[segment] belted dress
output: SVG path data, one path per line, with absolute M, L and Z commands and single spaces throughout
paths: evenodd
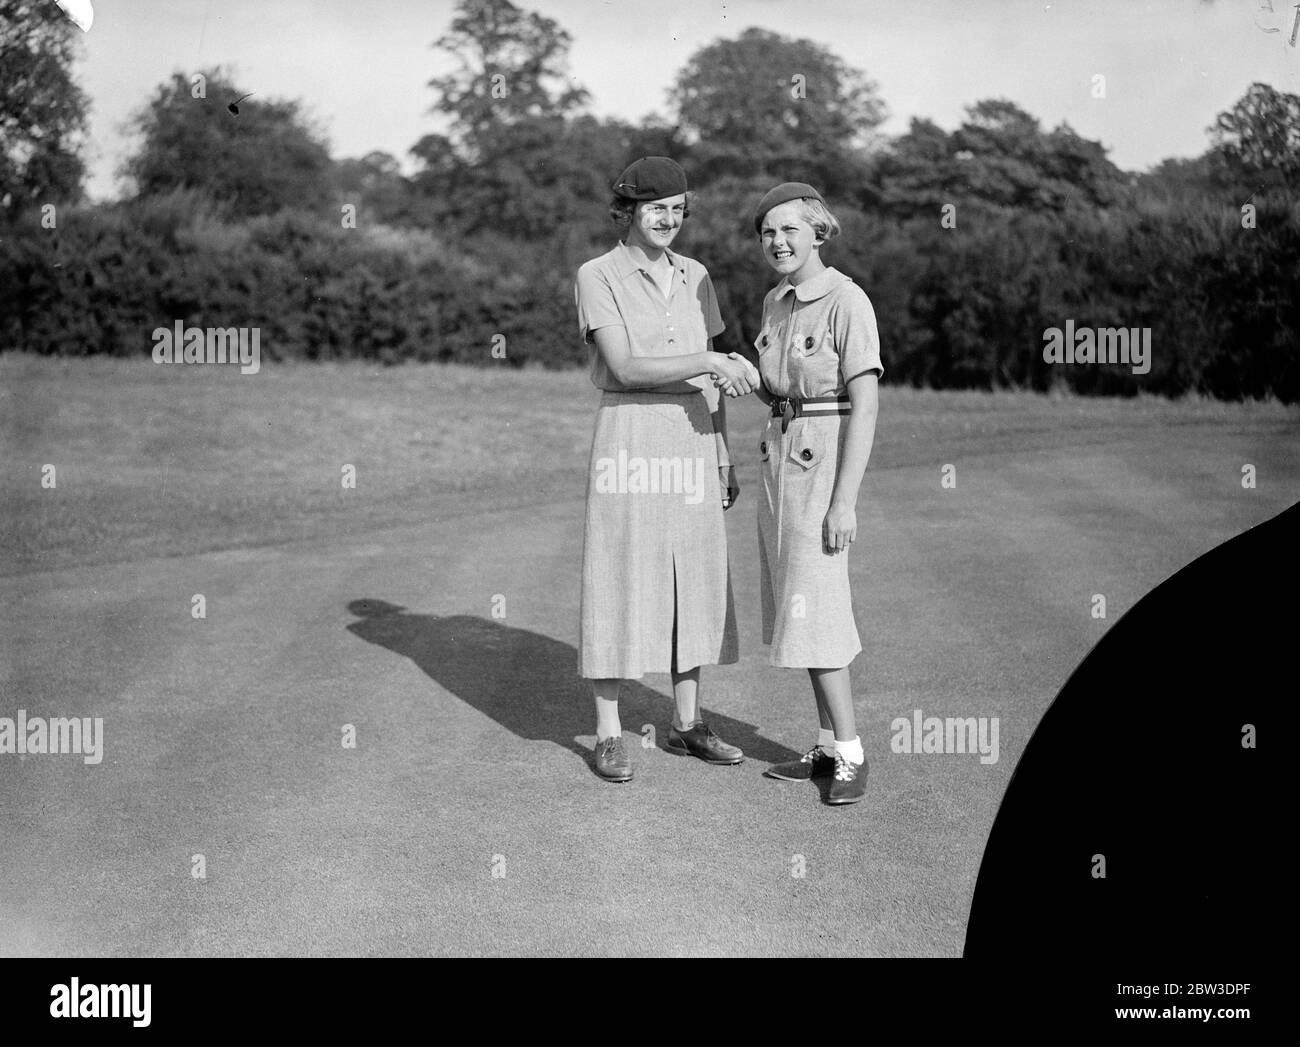
M 784 279 L 765 296 L 760 333 L 755 341 L 764 386 L 773 397 L 831 401 L 805 406 L 803 416 L 769 417 L 759 443 L 761 487 L 757 501 L 763 642 L 770 646 L 769 659 L 773 666 L 832 668 L 846 667 L 862 649 L 853 610 L 848 570 L 849 549 L 828 554 L 823 542 L 823 523 L 831 501 L 848 424 L 847 387 L 851 380 L 869 372 L 883 375 L 875 313 L 866 293 L 847 276 L 832 267 L 795 287 Z M 840 397 L 844 413 L 831 400 Z
M 591 351 L 591 380 L 601 391 L 590 454 L 584 531 L 579 624 L 579 675 L 585 678 L 639 678 L 648 673 L 738 661 L 738 643 L 718 466 L 731 463 L 723 434 L 715 429 L 714 415 L 721 395 L 707 375 L 655 389 L 627 390 L 610 373 L 594 343 L 594 332 L 604 326 L 623 326 L 634 356 L 677 356 L 707 351 L 710 340 L 724 330 L 713 285 L 703 264 L 682 255 L 667 251 L 673 271 L 668 295 L 622 242 L 609 252 L 582 265 L 574 291 L 580 330 Z

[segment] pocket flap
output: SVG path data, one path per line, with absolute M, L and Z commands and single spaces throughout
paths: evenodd
M 798 464 L 804 470 L 810 469 L 820 463 L 824 457 L 826 444 L 824 432 L 820 428 L 804 423 L 792 437 L 787 455 L 788 458 Z

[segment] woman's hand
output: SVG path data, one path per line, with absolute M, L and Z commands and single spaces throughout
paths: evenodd
M 739 485 L 736 477 L 734 464 L 725 466 L 719 466 L 719 478 L 722 491 L 722 504 L 724 511 L 736 503 L 739 493 Z
M 716 352 L 713 364 L 713 374 L 715 385 L 721 388 L 727 396 L 734 397 L 745 395 L 757 388 L 759 384 L 758 372 L 748 360 L 736 353 L 725 355 Z
M 823 537 L 825 552 L 836 553 L 847 549 L 856 537 L 856 514 L 854 506 L 841 506 L 833 501 L 823 521 Z

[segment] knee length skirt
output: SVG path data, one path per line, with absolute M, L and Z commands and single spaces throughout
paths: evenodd
M 585 678 L 639 678 L 650 672 L 685 671 L 700 665 L 736 663 L 739 655 L 714 431 L 706 399 L 700 394 L 622 393 L 606 391 L 598 408 L 590 460 L 583 548 L 580 615 L 579 674 Z
M 761 583 L 763 643 L 770 645 L 770 664 L 783 667 L 836 668 L 847 666 L 862 649 L 853 611 L 848 570 L 849 550 L 829 554 L 824 549 L 823 522 L 830 505 L 847 427 L 846 416 L 799 417 L 783 432 L 780 418 L 770 418 L 759 445 L 762 482 L 757 513 Z

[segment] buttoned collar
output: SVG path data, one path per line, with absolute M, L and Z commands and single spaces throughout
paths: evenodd
M 639 255 L 633 253 L 624 241 L 620 241 L 614 250 L 615 256 L 615 270 L 618 276 L 623 279 L 635 272 L 640 271 L 649 273 Z M 665 252 L 674 270 L 684 278 L 686 274 L 686 267 L 684 259 L 665 248 Z
M 787 277 L 783 277 L 775 291 L 775 300 L 779 300 L 792 289 L 798 302 L 809 302 L 823 297 L 841 283 L 851 279 L 832 267 L 827 267 L 823 272 L 797 286 L 791 285 Z

